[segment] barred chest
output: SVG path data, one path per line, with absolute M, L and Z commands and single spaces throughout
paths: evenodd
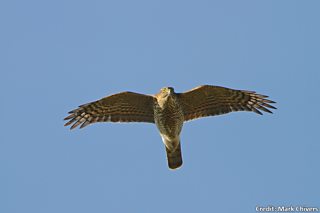
M 171 138 L 174 138 L 180 134 L 183 125 L 184 119 L 183 112 L 181 107 L 177 100 L 172 97 L 170 97 L 163 100 L 157 102 L 154 106 L 154 114 L 155 122 L 161 134 L 165 135 Z

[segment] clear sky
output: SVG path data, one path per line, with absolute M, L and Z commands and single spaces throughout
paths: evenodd
M 28 1 L 13 0 L 0 2 L 0 92 L 1 101 L 0 168 L 0 213 L 132 212 L 136 213 L 207 212 L 255 212 L 256 206 L 302 205 L 320 208 L 320 139 L 319 135 L 320 81 L 320 1 L 270 0 L 176 1 L 104 1 L 100 0 L 84 1 L 61 0 L 49 1 L 32 0 Z M 161 87 L 172 86 L 179 93 L 204 84 L 218 85 L 238 89 L 254 90 L 277 102 L 274 113 L 261 116 L 247 112 L 235 113 L 193 121 L 185 124 L 181 137 L 184 166 L 175 172 L 167 168 L 165 150 L 156 128 L 153 124 L 135 123 L 126 124 L 112 123 L 98 123 L 80 130 L 71 131 L 62 125 L 67 112 L 80 105 L 117 92 L 128 91 L 151 94 L 157 93 Z

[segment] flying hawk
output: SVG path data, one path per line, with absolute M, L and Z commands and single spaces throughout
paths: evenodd
M 172 87 L 163 87 L 157 95 L 148 95 L 129 92 L 123 92 L 108 96 L 96 101 L 79 106 L 79 108 L 70 111 L 68 116 L 63 120 L 70 120 L 64 125 L 67 126 L 72 124 L 71 129 L 73 129 L 80 125 L 80 129 L 95 122 L 140 122 L 155 123 L 159 131 L 166 149 L 168 163 L 169 169 L 175 169 L 180 167 L 182 163 L 180 136 L 183 124 L 186 121 L 203 117 L 224 114 L 234 111 L 251 111 L 261 115 L 260 110 L 265 112 L 272 113 L 268 108 L 277 109 L 271 105 L 276 102 L 268 100 L 268 96 L 258 94 L 254 91 L 238 90 L 217 86 L 204 85 L 183 93 L 175 93 Z

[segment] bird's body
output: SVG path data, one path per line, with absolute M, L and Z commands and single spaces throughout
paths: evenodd
M 182 163 L 181 149 L 180 142 L 180 135 L 182 128 L 184 120 L 183 109 L 182 109 L 176 94 L 174 93 L 173 88 L 163 88 L 160 93 L 155 96 L 156 100 L 154 106 L 154 115 L 155 123 L 160 133 L 163 142 L 166 147 L 168 162 L 170 168 L 178 168 Z
M 269 103 L 276 103 L 267 99 L 267 96 L 257 94 L 253 91 L 237 90 L 216 86 L 205 85 L 193 89 L 184 93 L 175 93 L 173 87 L 166 87 L 161 89 L 159 93 L 153 96 L 140 94 L 131 92 L 124 92 L 108 96 L 100 100 L 79 106 L 79 108 L 68 112 L 71 114 L 64 120 L 69 120 L 65 125 L 73 124 L 70 129 L 72 129 L 80 125 L 80 129 L 92 123 L 99 122 L 140 122 L 155 123 L 159 131 L 166 149 L 169 168 L 176 169 L 182 165 L 182 161 L 180 135 L 184 122 L 198 118 L 223 114 L 235 111 L 252 111 L 259 114 L 263 114 L 259 110 L 271 113 L 267 108 L 277 109 Z

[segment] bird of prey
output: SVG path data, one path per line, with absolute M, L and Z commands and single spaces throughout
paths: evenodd
M 80 125 L 80 129 L 95 122 L 144 122 L 156 124 L 161 136 L 166 149 L 168 165 L 170 169 L 174 169 L 178 168 L 182 165 L 182 161 L 180 135 L 184 122 L 190 120 L 208 116 L 212 116 L 224 114 L 234 111 L 251 111 L 261 115 L 260 110 L 265 112 L 272 113 L 268 108 L 277 109 L 272 104 L 276 102 L 268 100 L 268 96 L 258 94 L 254 91 L 238 90 L 217 86 L 204 85 L 183 93 L 176 93 L 172 87 L 163 87 L 157 95 L 148 95 L 131 92 L 122 92 L 108 96 L 96 101 L 82 105 L 75 109 L 69 112 L 69 116 L 64 119 L 69 120 L 64 126 L 71 125 L 71 130 Z

